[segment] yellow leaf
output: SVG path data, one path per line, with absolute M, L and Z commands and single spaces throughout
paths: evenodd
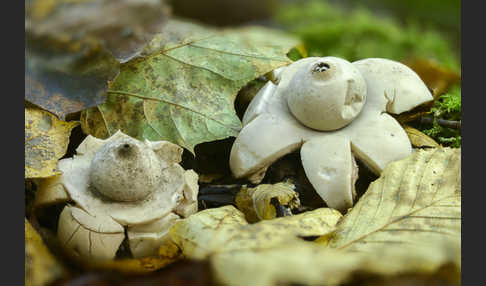
M 71 130 L 79 124 L 78 122 L 67 122 L 59 120 L 56 116 L 37 108 L 25 108 L 25 178 L 43 178 L 61 174 L 57 167 L 57 161 L 66 153 Z
M 379 179 L 373 182 L 351 211 L 342 220 L 337 227 L 335 234 L 329 242 L 329 247 L 350 251 L 371 252 L 389 245 L 394 245 L 401 248 L 409 246 L 426 245 L 442 240 L 455 239 L 461 240 L 461 149 L 439 147 L 428 150 L 418 150 L 405 159 L 390 163 L 385 169 Z
M 296 208 L 300 206 L 300 202 L 298 197 L 298 193 L 294 191 L 295 186 L 291 183 L 284 182 L 271 185 L 273 184 L 261 184 L 254 188 L 250 188 L 242 187 L 236 196 L 235 201 L 237 208 L 245 214 L 247 221 L 251 223 L 263 220 L 273 219 L 273 218 L 277 217 L 277 212 L 274 205 L 270 202 L 273 198 L 277 199 L 281 206 L 287 206 L 291 209 Z
M 171 240 L 182 249 L 183 255 L 197 259 L 201 259 L 205 257 L 209 254 L 218 250 L 229 238 L 231 233 L 236 232 L 240 226 L 247 224 L 243 214 L 231 205 L 218 208 L 214 208 L 201 211 L 194 214 L 185 219 L 179 221 L 171 228 L 170 233 Z
M 411 142 L 412 146 L 420 148 L 421 147 L 437 147 L 440 145 L 436 142 L 430 137 L 423 133 L 419 130 L 414 128 L 407 125 L 403 125 L 403 127 L 409 138 Z
M 171 238 L 182 250 L 183 254 L 187 257 L 195 259 L 203 259 L 210 255 L 237 249 L 250 249 L 255 250 L 268 248 L 283 242 L 297 241 L 299 237 L 324 235 L 334 230 L 336 224 L 342 216 L 338 211 L 327 208 L 322 208 L 296 215 L 261 221 L 254 224 L 248 224 L 244 218 L 244 214 L 231 205 L 218 208 L 204 210 L 176 223 L 170 231 Z
M 308 53 L 306 48 L 304 44 L 302 43 L 299 44 L 295 47 L 300 54 L 303 58 L 308 57 Z
M 460 243 L 436 243 L 430 246 L 417 247 L 414 251 L 389 245 L 370 253 L 349 252 L 332 249 L 314 242 L 294 241 L 277 244 L 270 248 L 255 251 L 250 249 L 233 250 L 216 254 L 210 258 L 214 275 L 217 282 L 222 285 L 240 286 L 247 285 L 259 286 L 282 285 L 322 285 L 333 286 L 351 282 L 359 275 L 366 277 L 373 275 L 383 278 L 406 274 L 435 275 L 442 274 L 441 279 L 448 281 L 447 285 L 460 285 Z M 448 266 L 447 273 L 441 273 L 443 269 Z
M 27 220 L 25 218 L 25 285 L 34 286 L 42 286 L 52 282 L 60 278 L 67 273 L 61 264 L 55 259 L 44 244 L 43 240 Z

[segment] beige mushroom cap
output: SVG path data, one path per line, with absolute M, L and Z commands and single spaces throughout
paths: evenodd
M 433 99 L 432 94 L 414 71 L 400 63 L 384 59 L 366 59 L 352 63 L 360 72 L 366 84 L 366 102 L 357 116 L 347 125 L 334 131 L 317 131 L 301 123 L 301 118 L 296 118 L 287 103 L 289 94 L 286 90 L 296 89 L 307 84 L 306 80 L 291 88 L 289 86 L 297 83 L 291 79 L 301 70 L 307 70 L 311 63 L 316 62 L 316 58 L 305 58 L 294 63 L 283 70 L 279 70 L 277 77 L 278 83 L 269 82 L 262 88 L 249 105 L 243 117 L 243 127 L 233 145 L 230 156 L 230 168 L 236 178 L 249 178 L 265 169 L 279 158 L 302 147 L 301 154 L 304 169 L 309 180 L 316 190 L 329 206 L 341 210 L 351 207 L 353 202 L 353 192 L 356 168 L 353 167 L 353 155 L 369 167 L 378 175 L 389 162 L 401 159 L 411 154 L 412 148 L 407 135 L 398 122 L 386 112 L 397 113 L 406 111 Z
M 295 72 L 286 88 L 280 90 L 282 96 L 286 97 L 290 111 L 301 123 L 308 127 L 323 131 L 329 131 L 338 129 L 343 127 L 350 123 L 360 112 L 366 100 L 366 85 L 364 80 L 358 69 L 346 60 L 334 57 L 325 57 L 321 58 L 313 58 Z

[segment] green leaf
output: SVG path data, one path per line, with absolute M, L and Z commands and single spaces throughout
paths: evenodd
M 355 206 L 343 219 L 338 225 L 336 233 L 329 242 L 329 247 L 350 251 L 371 252 L 389 245 L 395 245 L 399 247 L 412 247 L 442 240 L 461 241 L 461 149 L 444 148 L 439 147 L 428 150 L 418 150 L 406 159 L 390 163 L 385 169 L 380 178 L 372 183 L 368 189 Z
M 234 111 L 234 100 L 239 90 L 248 82 L 276 68 L 291 63 L 285 54 L 296 44 L 296 40 L 276 31 L 258 27 L 251 27 L 221 31 L 175 20 L 170 20 L 161 34 L 157 35 L 145 49 L 142 58 L 133 60 L 122 65 L 120 73 L 115 79 L 108 92 L 106 102 L 98 107 L 85 111 L 82 116 L 82 128 L 87 133 L 104 139 L 119 130 L 135 138 L 153 140 L 166 140 L 180 145 L 192 152 L 195 144 L 222 139 L 239 134 L 241 124 Z

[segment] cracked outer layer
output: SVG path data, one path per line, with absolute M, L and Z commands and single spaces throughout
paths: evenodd
M 339 129 L 330 131 L 321 131 L 310 128 L 301 122 L 289 108 L 290 102 L 288 98 L 296 95 L 291 92 L 297 90 L 302 86 L 315 86 L 314 77 L 301 75 L 309 71 L 309 67 L 319 68 L 319 63 L 326 62 L 330 58 L 304 58 L 278 71 L 278 84 L 269 81 L 258 93 L 249 105 L 242 120 L 244 126 L 233 144 L 230 156 L 230 167 L 235 178 L 250 178 L 266 168 L 281 157 L 302 147 L 301 154 L 304 169 L 309 180 L 328 206 L 343 211 L 352 206 L 355 177 L 351 174 L 356 171 L 352 166 L 352 154 L 378 175 L 389 162 L 401 159 L 411 154 L 411 145 L 407 135 L 398 122 L 386 112 L 395 113 L 404 112 L 433 99 L 432 94 L 414 71 L 400 63 L 384 59 L 365 59 L 352 63 L 364 79 L 366 88 L 366 101 L 361 110 L 349 124 Z M 343 61 L 335 61 L 336 65 L 348 65 Z
M 125 237 L 124 228 L 119 224 L 108 216 L 100 214 L 92 216 L 79 208 L 67 205 L 62 211 L 59 219 L 58 230 L 58 236 L 61 244 L 68 254 L 77 258 L 87 258 L 99 260 L 112 259 Z

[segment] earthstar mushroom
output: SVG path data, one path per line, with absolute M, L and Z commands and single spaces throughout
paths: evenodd
M 312 185 L 328 206 L 343 211 L 352 206 L 354 197 L 354 184 L 357 178 L 357 167 L 354 159 L 354 155 L 378 175 L 389 162 L 404 158 L 411 153 L 412 148 L 407 135 L 398 122 L 386 112 L 397 114 L 411 109 L 433 99 L 431 93 L 417 74 L 405 65 L 391 60 L 375 58 L 360 60 L 352 63 L 336 57 L 309 57 L 297 61 L 286 67 L 278 69 L 274 75 L 275 83 L 269 80 L 250 103 L 242 120 L 243 128 L 234 142 L 230 156 L 230 165 L 233 175 L 237 178 L 247 178 L 256 183 L 262 179 L 267 168 L 279 158 L 300 148 L 301 158 L 306 175 Z
M 105 141 L 89 136 L 80 144 L 74 157 L 60 160 L 58 166 L 63 174 L 45 181 L 40 185 L 35 204 L 39 206 L 71 200 L 72 204 L 66 206 L 61 213 L 58 225 L 58 237 L 68 253 L 76 257 L 104 260 L 114 258 L 120 245 L 125 238 L 126 231 L 130 249 L 135 258 L 157 254 L 158 248 L 166 241 L 170 227 L 179 219 L 197 212 L 198 175 L 192 170 L 184 170 L 179 164 L 183 149 L 179 146 L 166 141 L 139 141 L 119 131 Z

